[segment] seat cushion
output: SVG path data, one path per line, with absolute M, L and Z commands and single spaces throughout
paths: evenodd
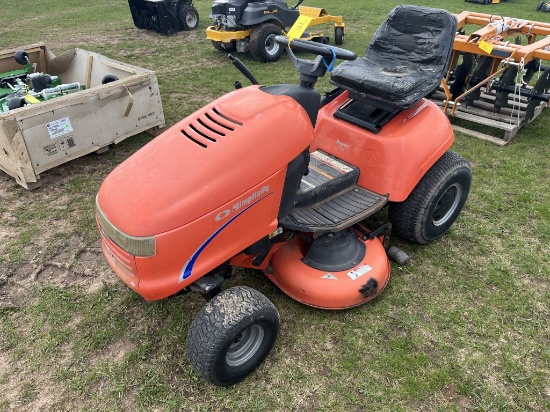
M 383 101 L 402 108 L 410 107 L 423 97 L 437 88 L 446 72 L 451 54 L 457 24 L 454 16 L 445 10 L 414 6 L 397 6 L 376 32 L 363 57 L 354 61 L 347 61 L 336 67 L 332 72 L 330 81 L 336 85 Z

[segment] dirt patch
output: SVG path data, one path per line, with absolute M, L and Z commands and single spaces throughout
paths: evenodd
M 6 405 L 10 405 L 15 410 L 41 411 L 50 410 L 59 396 L 66 392 L 62 386 L 50 380 L 47 373 L 35 374 L 30 378 L 27 372 L 25 362 L 14 362 L 5 354 L 0 354 L 0 378 L 0 393 L 2 393 L 2 400 Z M 8 369 L 4 374 L 4 368 Z M 9 377 L 5 374 L 9 372 Z M 6 380 L 3 376 L 7 376 Z
M 76 160 L 74 164 L 66 164 L 44 174 L 43 187 L 30 192 L 17 185 L 12 177 L 0 171 L 0 197 L 3 201 L 0 205 L 0 309 L 11 309 L 21 306 L 31 294 L 29 292 L 35 287 L 49 286 L 63 288 L 72 288 L 77 287 L 87 293 L 94 293 L 104 284 L 115 283 L 117 279 L 103 257 L 99 237 L 93 236 L 93 206 L 96 187 L 73 195 L 71 188 L 75 181 L 91 176 L 98 176 L 95 183 L 98 188 L 106 171 L 97 172 L 102 167 L 108 170 L 100 157 L 95 155 Z M 86 226 L 83 233 L 82 219 L 87 219 L 91 224 Z
M 12 276 L 4 276 L 4 283 L 0 287 L 0 308 L 14 308 L 18 306 L 29 297 L 29 293 L 33 287 L 43 287 L 47 286 L 68 289 L 76 287 L 86 293 L 93 293 L 100 289 L 103 285 L 116 283 L 117 279 L 106 262 L 102 254 L 98 240 L 94 246 L 79 245 L 47 258 L 43 258 L 41 253 L 37 253 L 36 258 L 31 262 L 19 265 L 13 268 Z
M 128 339 L 124 339 L 122 340 L 116 341 L 111 344 L 104 349 L 94 354 L 89 360 L 89 365 L 96 365 L 103 361 L 111 363 L 118 363 L 124 360 L 125 357 L 135 349 L 136 345 Z

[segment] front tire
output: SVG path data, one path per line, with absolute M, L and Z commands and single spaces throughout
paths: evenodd
M 249 42 L 249 49 L 254 59 L 263 62 L 274 62 L 279 59 L 283 51 L 283 47 L 275 41 L 275 36 L 282 34 L 282 30 L 277 26 L 271 23 L 267 23 L 259 26 L 252 31 Z
M 405 201 L 397 203 L 392 201 L 389 206 L 388 218 L 396 232 L 402 237 L 414 243 L 427 244 L 442 236 L 452 225 L 461 211 L 467 199 L 471 185 L 472 173 L 471 165 L 463 158 L 455 152 L 448 151 L 429 169 Z
M 342 27 L 336 27 L 335 30 L 335 44 L 338 45 L 342 45 L 344 41 L 344 28 Z
M 186 344 L 188 357 L 191 363 L 206 380 L 217 386 L 226 386 L 234 384 L 242 380 L 256 369 L 263 361 L 269 353 L 277 338 L 279 330 L 279 315 L 275 307 L 266 297 L 256 290 L 246 287 L 233 287 L 219 294 L 208 302 L 193 321 L 187 336 Z
M 178 11 L 177 16 L 180 27 L 184 30 L 187 31 L 195 30 L 199 24 L 199 14 L 196 8 L 190 5 L 186 5 L 181 7 Z

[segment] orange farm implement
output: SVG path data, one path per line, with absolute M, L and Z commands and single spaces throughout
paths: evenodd
M 454 128 L 465 133 L 503 146 L 512 139 L 521 127 L 531 122 L 547 107 L 550 100 L 549 88 L 550 84 L 550 67 L 544 65 L 544 61 L 550 60 L 550 24 L 480 13 L 464 11 L 456 16 L 458 23 L 449 69 L 440 89 L 432 97 L 452 119 L 458 119 L 501 131 L 501 138 L 479 132 L 480 128 L 467 126 L 463 127 L 455 125 Z

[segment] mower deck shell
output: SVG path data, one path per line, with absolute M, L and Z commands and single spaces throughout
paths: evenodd
M 267 277 L 285 293 L 290 297 L 306 305 L 319 308 L 332 310 L 345 309 L 361 305 L 378 296 L 385 287 L 390 277 L 390 264 L 381 241 L 377 238 L 362 240 L 366 247 L 366 253 L 362 261 L 350 269 L 339 271 L 327 271 L 319 270 L 307 265 L 303 261 L 307 249 L 305 240 L 295 237 L 277 249 L 272 259 L 272 271 L 266 271 Z M 360 291 L 367 282 L 375 280 L 375 289 L 366 294 Z

